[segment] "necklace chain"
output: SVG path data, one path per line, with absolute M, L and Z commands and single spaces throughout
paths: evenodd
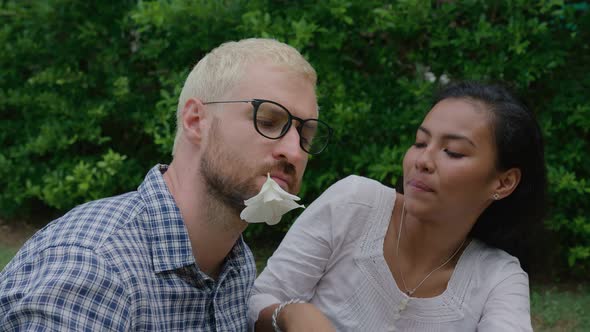
M 413 289 L 409 289 L 406 285 L 402 269 L 400 268 L 399 270 L 403 285 L 405 289 L 406 294 L 411 297 L 414 293 L 432 274 L 440 269 L 450 262 L 456 255 L 463 246 L 466 239 L 464 239 L 460 246 L 456 249 L 454 253 L 443 263 L 434 269 L 423 278 Z M 399 229 L 396 247 L 396 260 L 399 265 L 399 245 L 400 243 L 402 230 L 404 222 L 405 210 L 405 201 L 402 207 L 402 212 Z

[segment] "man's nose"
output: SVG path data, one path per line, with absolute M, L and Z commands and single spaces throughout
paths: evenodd
M 295 125 L 292 125 L 284 136 L 279 139 L 273 153 L 273 157 L 276 159 L 284 159 L 291 164 L 296 165 L 300 165 L 303 159 L 307 158 L 307 155 L 305 151 L 303 151 L 300 145 L 300 136 L 298 131 Z

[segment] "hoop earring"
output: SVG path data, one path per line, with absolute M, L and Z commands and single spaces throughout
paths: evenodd
M 500 197 L 498 193 L 494 193 L 492 196 L 493 199 L 495 200 L 499 200 Z

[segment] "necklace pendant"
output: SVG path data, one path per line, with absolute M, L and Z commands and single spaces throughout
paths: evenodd
M 398 309 L 398 313 L 400 313 L 405 310 L 408 304 L 409 300 L 407 297 L 406 299 L 402 299 L 402 300 L 399 305 Z

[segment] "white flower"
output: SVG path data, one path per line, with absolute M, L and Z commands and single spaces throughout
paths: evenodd
M 436 80 L 436 76 L 430 71 L 428 71 L 424 73 L 424 79 L 431 83 L 435 82 Z
M 278 223 L 283 215 L 289 211 L 299 207 L 304 208 L 304 205 L 300 205 L 294 202 L 300 200 L 300 198 L 285 191 L 267 174 L 267 179 L 260 191 L 257 195 L 245 201 L 246 208 L 240 213 L 240 218 L 249 223 L 260 223 L 265 222 L 269 225 L 274 225 Z

